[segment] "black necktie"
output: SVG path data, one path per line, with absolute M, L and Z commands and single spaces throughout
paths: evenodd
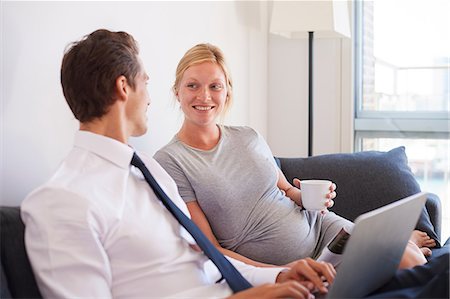
M 160 200 L 179 222 L 192 236 L 203 251 L 211 260 L 215 264 L 234 293 L 253 287 L 229 261 L 225 258 L 201 231 L 196 224 L 181 211 L 173 202 L 161 188 L 149 171 L 143 162 L 136 153 L 134 153 L 130 164 L 136 167 L 143 173 L 145 179 Z

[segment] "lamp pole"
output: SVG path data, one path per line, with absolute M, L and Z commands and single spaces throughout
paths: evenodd
M 309 56 L 308 63 L 308 156 L 312 156 L 313 152 L 313 40 L 314 32 L 309 30 L 309 53 L 308 58 Z

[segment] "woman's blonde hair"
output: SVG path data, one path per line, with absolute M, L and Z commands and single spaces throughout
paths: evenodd
M 198 44 L 187 51 L 182 58 L 178 64 L 176 71 L 176 75 L 174 85 L 173 83 L 172 89 L 175 95 L 177 94 L 180 83 L 185 71 L 191 66 L 200 64 L 205 62 L 209 62 L 214 63 L 220 66 L 225 76 L 227 87 L 227 97 L 224 108 L 222 112 L 222 117 L 224 116 L 231 106 L 233 98 L 232 95 L 232 79 L 226 64 L 224 55 L 222 51 L 217 47 L 208 43 L 201 43 L 203 44 Z

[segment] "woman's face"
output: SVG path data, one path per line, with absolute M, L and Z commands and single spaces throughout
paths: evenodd
M 206 62 L 189 67 L 185 71 L 180 82 L 176 95 L 185 116 L 185 121 L 196 126 L 202 126 L 215 125 L 217 117 L 219 116 L 224 108 L 227 98 L 227 88 L 226 79 L 224 73 L 219 65 L 211 62 Z

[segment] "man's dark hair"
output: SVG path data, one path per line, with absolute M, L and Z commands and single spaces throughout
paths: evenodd
M 134 89 L 135 87 L 135 77 L 139 72 L 141 67 L 138 57 L 139 51 L 137 43 L 132 36 L 125 32 L 112 32 L 104 29 L 100 29 L 93 32 L 80 40 L 69 45 L 64 55 L 61 68 L 61 81 L 63 92 L 67 102 L 75 117 L 81 122 L 89 122 L 96 118 L 102 117 L 116 100 L 115 93 L 115 83 L 117 78 L 122 75 L 126 77 L 129 85 Z

